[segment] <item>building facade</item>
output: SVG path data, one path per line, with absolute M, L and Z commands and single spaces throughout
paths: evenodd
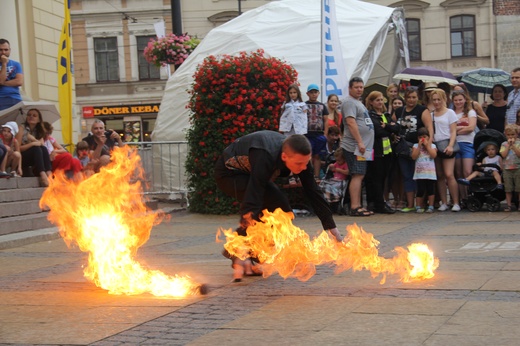
M 133 139 L 147 140 L 152 130 L 168 76 L 167 70 L 151 66 L 142 58 L 142 50 L 150 38 L 155 36 L 154 23 L 165 21 L 167 33 L 172 31 L 172 3 L 178 1 L 181 11 L 182 31 L 202 38 L 213 28 L 237 16 L 241 12 L 263 5 L 269 1 L 238 0 L 116 0 L 112 1 L 84 0 L 72 0 L 73 37 L 77 104 L 82 118 L 82 132 L 87 133 L 93 118 L 101 118 L 107 123 L 107 127 L 117 130 L 123 135 L 124 131 L 138 126 L 143 132 Z M 401 1 L 385 0 L 371 0 L 376 4 L 393 7 L 403 7 L 406 14 L 411 66 L 429 65 L 457 75 L 464 71 L 481 67 L 494 67 L 509 70 L 520 65 L 520 42 L 516 33 L 520 6 L 520 1 L 492 0 L 405 0 Z
M 72 0 L 71 7 L 76 89 L 76 104 L 80 112 L 82 133 L 87 134 L 95 118 L 102 119 L 108 128 L 118 131 L 126 141 L 148 141 L 153 130 L 167 79 L 174 68 L 157 67 L 148 63 L 143 56 L 143 51 L 150 39 L 156 37 L 155 24 L 164 21 L 167 34 L 173 32 L 172 23 L 172 0 L 116 0 L 112 1 L 84 0 Z M 237 16 L 240 10 L 244 11 L 266 4 L 267 0 L 258 1 L 214 0 L 208 1 L 178 0 L 180 4 L 181 10 L 182 32 L 202 38 L 213 28 Z

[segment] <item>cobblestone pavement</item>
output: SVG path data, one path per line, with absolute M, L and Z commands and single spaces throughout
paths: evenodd
M 267 278 L 249 277 L 240 283 L 231 283 L 230 261 L 220 255 L 222 245 L 215 242 L 216 229 L 234 227 L 237 218 L 233 216 L 210 216 L 180 212 L 172 214 L 171 221 L 155 227 L 149 240 L 137 255 L 141 263 L 169 274 L 188 273 L 197 281 L 209 285 L 208 295 L 178 299 L 157 298 L 150 295 L 130 296 L 109 295 L 83 278 L 82 271 L 87 256 L 78 250 L 67 248 L 61 239 L 23 245 L 0 251 L 0 344 L 26 345 L 266 345 L 518 345 L 520 308 L 520 212 L 436 213 L 432 215 L 405 214 L 379 215 L 363 218 L 337 217 L 336 222 L 343 228 L 350 223 L 357 222 L 380 241 L 380 255 L 391 258 L 395 246 L 405 246 L 413 242 L 427 243 L 441 261 L 436 276 L 429 280 L 405 284 L 390 275 L 382 285 L 380 277 L 373 278 L 365 271 L 335 273 L 333 267 L 321 266 L 313 277 L 306 282 L 273 276 Z M 314 217 L 301 217 L 294 221 L 311 235 L 320 230 L 319 220 Z

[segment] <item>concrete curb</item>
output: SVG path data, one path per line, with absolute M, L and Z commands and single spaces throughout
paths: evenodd
M 22 246 L 34 243 L 39 242 L 57 239 L 60 237 L 59 232 L 57 227 L 50 227 L 52 228 L 38 229 L 40 230 L 27 231 L 9 234 L 0 236 L 0 250 L 8 249 Z

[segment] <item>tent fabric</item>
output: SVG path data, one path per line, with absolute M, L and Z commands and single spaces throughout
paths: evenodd
M 283 0 L 272 2 L 244 13 L 238 17 L 210 31 L 194 51 L 167 82 L 152 137 L 152 141 L 174 141 L 185 140 L 185 133 L 189 125 L 189 111 L 186 107 L 189 100 L 188 90 L 193 82 L 193 75 L 198 65 L 209 55 L 233 55 L 243 51 L 249 52 L 263 49 L 267 55 L 281 59 L 291 64 L 298 71 L 298 80 L 304 91 L 310 83 L 321 84 L 321 23 L 320 0 Z M 404 67 L 404 63 L 399 63 L 399 47 L 394 36 L 384 44 L 392 27 L 392 17 L 399 16 L 404 17 L 401 10 L 355 0 L 336 0 L 336 6 L 338 29 L 346 72 L 349 78 L 355 76 L 361 77 L 367 82 L 379 82 L 388 84 L 395 73 Z M 377 78 L 369 79 L 373 71 Z M 179 161 L 172 159 L 171 165 Z M 384 61 L 377 59 L 384 56 Z

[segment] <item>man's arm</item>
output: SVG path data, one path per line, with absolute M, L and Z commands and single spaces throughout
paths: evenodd
M 0 76 L 0 77 L 4 82 L 1 84 L 5 86 L 17 87 L 21 87 L 23 84 L 23 74 L 19 73 L 17 73 L 14 79 L 12 79 L 7 81 Z
M 5 81 L 6 83 L 7 75 L 7 66 L 8 58 L 4 55 L 2 55 L 0 59 L 1 64 L 0 77 L 0 85 L 4 85 Z
M 363 154 L 364 153 L 366 149 L 361 137 L 355 118 L 347 115 L 346 119 L 346 123 L 350 133 L 357 143 L 359 151 Z
M 0 71 L 0 85 L 8 86 L 13 87 L 21 87 L 23 84 L 23 73 L 22 73 L 18 71 L 17 72 L 14 78 L 10 80 L 7 80 L 7 64 L 10 60 L 4 55 L 2 55 L 1 60 L 2 64 L 2 68 Z

